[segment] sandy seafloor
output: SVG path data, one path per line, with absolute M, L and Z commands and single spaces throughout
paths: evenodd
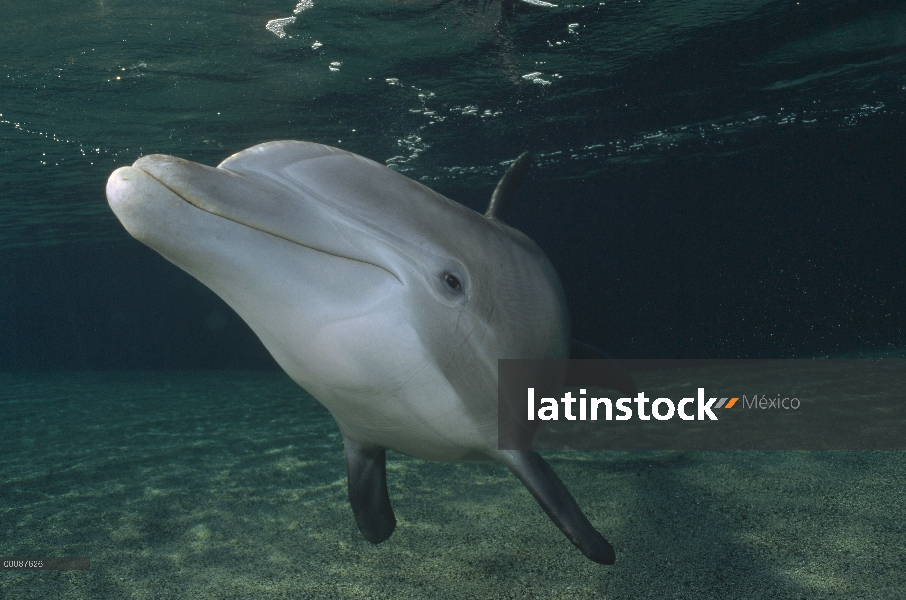
M 593 522 L 617 548 L 617 564 L 606 568 L 584 558 L 549 520 L 528 493 L 500 464 L 450 464 L 426 462 L 389 453 L 388 479 L 399 527 L 389 541 L 373 547 L 358 534 L 347 500 L 342 441 L 328 413 L 283 374 L 250 372 L 0 373 L 0 556 L 90 556 L 90 571 L 0 571 L 0 598 L 401 598 L 906 598 L 906 452 L 729 452 L 564 452 L 544 454 Z

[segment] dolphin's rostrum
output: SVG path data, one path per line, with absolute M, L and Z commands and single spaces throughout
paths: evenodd
M 284 370 L 332 413 L 343 435 L 347 460 L 350 503 L 363 537 L 376 544 L 390 537 L 396 524 L 386 485 L 385 448 L 417 457 L 438 460 L 500 460 L 514 473 L 568 538 L 591 560 L 611 565 L 615 558 L 611 545 L 594 529 L 551 467 L 535 452 L 497 449 L 497 360 L 501 358 L 568 359 L 570 352 L 568 316 L 563 289 L 549 260 L 530 239 L 500 219 L 531 157 L 521 157 L 501 182 L 486 216 L 475 212 L 378 163 L 338 149 L 312 143 L 283 141 L 258 145 L 234 155 L 215 168 L 169 156 L 149 155 L 112 173 L 106 186 L 109 204 L 129 233 L 214 290 L 248 323 Z

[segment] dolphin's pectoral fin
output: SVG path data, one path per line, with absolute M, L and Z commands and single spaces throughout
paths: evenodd
M 498 457 L 525 486 L 535 498 L 551 519 L 577 548 L 590 559 L 601 564 L 609 565 L 615 563 L 615 552 L 611 545 L 590 523 L 566 487 L 553 470 L 535 451 L 500 451 Z
M 344 435 L 344 442 L 348 472 L 348 483 L 349 499 L 357 525 L 364 537 L 373 544 L 378 544 L 388 539 L 395 529 L 396 521 L 390 502 L 386 482 L 386 451 L 382 447 L 360 443 Z
M 570 359 L 606 359 L 606 361 L 593 366 L 585 365 L 575 361 L 571 361 L 563 385 L 569 387 L 596 386 L 617 390 L 631 397 L 638 394 L 637 384 L 631 375 L 621 363 L 595 347 L 580 341 L 572 339 Z

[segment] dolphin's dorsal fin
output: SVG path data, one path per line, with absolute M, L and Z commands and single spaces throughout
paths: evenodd
M 488 207 L 485 214 L 486 217 L 502 220 L 505 216 L 507 210 L 511 199 L 515 192 L 519 184 L 526 173 L 533 158 L 531 152 L 523 152 L 512 164 L 499 182 L 493 193 Z

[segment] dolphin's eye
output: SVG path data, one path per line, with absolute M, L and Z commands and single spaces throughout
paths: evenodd
M 459 279 L 453 275 L 449 273 L 444 273 L 443 278 L 444 282 L 449 289 L 453 291 L 462 291 L 461 283 Z

